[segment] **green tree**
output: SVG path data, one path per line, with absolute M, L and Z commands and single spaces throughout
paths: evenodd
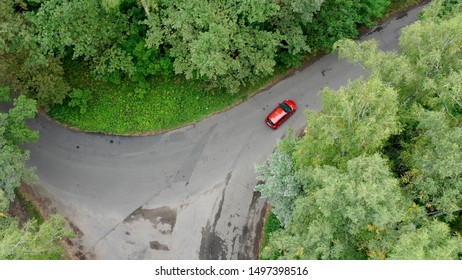
M 297 0 L 293 1 L 279 1 L 278 5 L 279 9 L 276 15 L 270 21 L 274 24 L 273 28 L 281 34 L 282 43 L 282 49 L 286 51 L 290 55 L 304 54 L 308 51 L 311 51 L 311 47 L 308 43 L 309 38 L 303 31 L 304 27 L 308 26 L 313 19 L 313 17 L 321 8 L 325 0 Z
M 307 127 L 307 134 L 301 141 L 295 153 L 295 159 L 298 167 L 320 166 L 326 164 L 336 166 L 344 166 L 347 161 L 364 153 L 371 154 L 379 151 L 390 136 L 399 132 L 400 128 L 397 118 L 398 105 L 396 92 L 376 78 L 365 81 L 358 80 L 350 83 L 348 87 L 342 88 L 335 92 L 327 88 L 321 92 L 323 107 L 323 111 L 318 113 L 308 112 Z
M 446 76 L 436 80 L 436 83 L 431 84 L 427 84 L 429 91 L 433 91 L 435 94 L 431 97 L 428 98 L 426 103 L 427 107 L 438 111 L 442 111 L 449 115 L 453 118 L 457 119 L 461 119 L 462 115 L 462 70 L 453 70 L 450 74 Z
M 405 28 L 400 38 L 400 45 L 404 54 L 408 57 L 418 71 L 429 78 L 433 78 L 448 74 L 452 70 L 461 68 L 461 61 L 462 55 L 459 42 L 462 40 L 462 35 L 459 31 L 462 26 L 462 14 L 458 13 L 451 17 L 438 20 L 432 18 L 419 21 Z
M 282 259 L 365 259 L 369 250 L 368 243 L 370 239 L 382 238 L 390 232 L 393 233 L 395 226 L 402 220 L 408 200 L 400 191 L 398 182 L 389 171 L 386 161 L 377 154 L 369 156 L 360 156 L 349 161 L 346 172 L 330 166 L 318 167 L 312 170 L 309 175 L 311 180 L 305 187 L 306 195 L 299 198 L 296 202 L 292 221 L 287 228 L 273 235 L 268 246 L 264 251 L 264 255 L 273 256 L 279 254 Z
M 448 219 L 454 219 L 453 211 L 462 208 L 462 128 L 451 126 L 450 122 L 443 112 L 427 111 L 419 108 L 416 113 L 417 119 L 419 123 L 417 127 L 419 133 L 415 138 L 414 142 L 408 147 L 407 151 L 403 156 L 407 161 L 411 169 L 403 179 L 407 183 L 406 187 L 413 195 L 417 199 L 431 211 L 441 210 L 446 213 L 445 217 Z
M 440 18 L 439 15 L 443 8 L 443 1 L 435 1 L 424 13 L 423 19 L 403 29 L 400 39 L 401 54 L 394 52 L 383 52 L 378 50 L 377 43 L 370 41 L 359 43 L 348 40 L 337 42 L 335 46 L 338 50 L 340 58 L 346 58 L 355 63 L 359 63 L 372 74 L 393 87 L 400 95 L 400 103 L 406 103 L 414 99 L 419 103 L 426 106 L 433 106 L 435 102 L 434 97 L 438 97 L 440 90 L 451 85 L 456 85 L 458 76 L 462 67 L 462 54 L 460 48 L 462 21 L 462 13 L 453 12 L 451 17 Z M 458 9 L 462 11 L 461 4 Z
M 267 163 L 256 166 L 256 172 L 261 175 L 256 178 L 262 182 L 256 186 L 255 190 L 260 192 L 262 196 L 268 198 L 271 204 L 271 210 L 276 216 L 283 226 L 286 226 L 292 218 L 292 214 L 295 199 L 302 193 L 302 185 L 296 180 L 294 166 L 293 153 L 298 141 L 292 130 L 284 139 L 279 139 L 276 148 L 272 155 L 268 159 Z
M 14 91 L 28 96 L 37 100 L 40 105 L 44 105 L 61 104 L 70 88 L 64 79 L 64 72 L 60 60 L 53 57 L 43 55 L 40 50 L 33 35 L 34 25 L 25 17 L 23 13 L 19 13 L 14 9 L 21 9 L 26 7 L 20 6 L 24 3 L 11 0 L 0 1 L 0 44 L 0 86 L 10 86 Z
M 460 28 L 462 5 L 456 1 L 438 1 L 425 10 L 420 22 L 405 29 L 401 38 L 402 52 L 381 52 L 374 41 L 359 43 L 348 40 L 339 41 L 336 45 L 340 56 L 362 65 L 371 75 L 367 82 L 356 81 L 355 86 L 340 90 L 338 96 L 329 90 L 323 92 L 323 111 L 319 113 L 308 113 L 308 124 L 307 135 L 295 147 L 295 179 L 303 184 L 304 192 L 296 200 L 291 221 L 285 229 L 275 232 L 263 253 L 265 258 L 350 259 L 458 259 L 461 255 L 461 237 L 450 226 L 455 227 L 455 223 L 447 224 L 460 212 L 462 197 L 460 180 L 462 167 L 461 89 Z M 395 164 L 400 163 L 398 175 L 388 172 L 388 163 L 375 153 L 382 152 L 387 141 L 387 154 Z M 375 109 L 364 115 L 364 103 Z M 399 135 L 395 135 L 401 128 L 406 129 Z M 369 82 L 375 86 L 363 86 Z
M 28 19 L 34 24 L 35 37 L 43 53 L 59 57 L 64 57 L 68 51 L 72 58 L 82 57 L 86 59 L 91 59 L 99 56 L 104 47 L 112 45 L 121 35 L 127 31 L 124 23 L 127 19 L 124 14 L 116 14 L 103 8 L 99 0 L 50 0 L 48 1 L 43 1 L 37 11 L 30 11 L 27 15 Z
M 12 201 L 14 198 L 14 191 L 19 185 L 21 181 L 31 182 L 35 179 L 34 168 L 25 168 L 25 163 L 29 158 L 29 152 L 21 150 L 17 145 L 37 140 L 38 135 L 37 132 L 32 131 L 25 125 L 24 121 L 34 117 L 36 112 L 36 102 L 20 95 L 13 103 L 14 107 L 6 113 L 0 113 L 0 189 L 2 189 L 6 198 Z M 2 88 L 3 93 L 8 92 L 8 89 Z M 5 98 L 5 94 L 3 94 L 2 98 Z
M 312 22 L 304 27 L 304 32 L 309 46 L 314 50 L 319 49 L 330 52 L 334 43 L 338 40 L 346 38 L 356 38 L 358 35 L 358 26 L 371 24 L 373 19 L 377 18 L 383 15 L 391 2 L 388 0 L 369 0 L 355 1 L 333 0 L 326 0 L 321 7 L 320 11 L 315 15 Z
M 446 223 L 435 220 L 431 221 L 428 221 L 422 226 L 400 236 L 398 240 L 389 254 L 388 259 L 409 260 L 452 260 L 459 259 L 462 255 L 462 239 L 459 234 L 452 233 L 449 227 Z
M 60 216 L 54 215 L 39 227 L 35 221 L 29 221 L 21 228 L 16 220 L 12 218 L 0 218 L 0 259 L 5 260 L 27 260 L 50 259 L 61 259 L 64 252 L 63 248 L 58 242 L 61 238 L 72 237 L 71 231 L 65 227 L 66 221 Z
M 251 1 L 246 0 L 234 1 L 225 1 L 215 0 L 211 1 L 195 0 L 193 1 L 141 1 L 148 15 L 146 23 L 149 27 L 146 39 L 148 46 L 159 48 L 162 44 L 171 45 L 170 54 L 174 59 L 174 69 L 176 74 L 184 74 L 188 79 L 197 78 L 204 79 L 211 82 L 216 86 L 224 87 L 231 92 L 236 92 L 240 86 L 249 82 L 255 78 L 271 74 L 276 63 L 275 58 L 277 51 L 282 48 L 293 54 L 304 53 L 308 48 L 300 25 L 310 21 L 312 14 L 319 10 L 322 0 L 278 1 L 267 0 Z
M 422 77 L 418 74 L 412 61 L 407 56 L 399 54 L 395 51 L 384 52 L 379 50 L 376 40 L 370 40 L 363 42 L 357 42 L 350 39 L 337 41 L 334 46 L 337 50 L 340 58 L 345 58 L 354 63 L 359 64 L 375 78 L 379 79 L 386 84 L 393 87 L 399 94 L 399 102 L 404 103 L 408 99 L 415 95 L 423 81 Z

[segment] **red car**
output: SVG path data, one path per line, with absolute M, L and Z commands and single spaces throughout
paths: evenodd
M 296 112 L 296 104 L 294 101 L 290 100 L 286 100 L 281 103 L 267 116 L 266 121 L 267 125 L 273 129 L 276 129 L 294 113 Z

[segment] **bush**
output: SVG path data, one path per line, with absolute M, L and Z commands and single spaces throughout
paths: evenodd
M 308 39 L 309 45 L 313 51 L 320 50 L 330 52 L 334 43 L 341 39 L 350 38 L 354 38 L 358 36 L 358 25 L 370 25 L 373 19 L 377 18 L 383 15 L 387 8 L 390 4 L 390 0 L 344 1 L 346 0 L 326 0 L 321 7 L 321 9 L 315 16 L 312 22 L 306 26 L 304 31 Z
M 77 89 L 73 89 L 73 90 L 69 95 L 70 100 L 68 104 L 69 107 L 77 107 L 79 110 L 81 114 L 85 114 L 87 110 L 89 104 L 92 98 L 92 94 L 90 91 L 86 90 Z

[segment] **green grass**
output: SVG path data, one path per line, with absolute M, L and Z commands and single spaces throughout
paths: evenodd
M 43 224 L 44 220 L 37 208 L 33 205 L 33 203 L 26 198 L 19 190 L 19 187 L 14 190 L 16 198 L 19 200 L 21 204 L 25 206 L 25 210 L 27 211 L 27 216 L 29 216 L 31 220 L 36 220 L 38 224 L 39 225 Z
M 268 245 L 270 238 L 270 234 L 280 229 L 282 229 L 280 222 L 274 213 L 270 211 L 267 217 L 266 218 L 264 225 L 264 233 L 261 248 L 262 249 Z M 263 259 L 265 258 L 260 258 Z M 270 258 L 273 259 L 275 258 Z
M 153 133 L 163 131 L 201 120 L 205 117 L 222 110 L 246 98 L 275 77 L 270 77 L 258 81 L 253 85 L 249 86 L 238 94 L 230 94 L 217 90 L 211 90 L 196 81 L 189 81 L 184 79 L 166 80 L 154 80 L 149 82 L 147 89 L 142 89 L 135 82 L 123 82 L 118 85 L 93 79 L 84 64 L 80 62 L 73 61 L 65 65 L 67 77 L 71 87 L 91 91 L 93 96 L 84 113 L 81 113 L 79 108 L 66 106 L 68 102 L 50 109 L 49 114 L 54 118 L 62 122 L 86 131 L 120 134 L 134 134 Z M 285 70 L 279 70 L 275 76 L 282 74 Z

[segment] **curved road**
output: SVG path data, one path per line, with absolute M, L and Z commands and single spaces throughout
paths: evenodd
M 253 164 L 264 162 L 274 148 L 276 139 L 282 137 L 288 127 L 301 130 L 305 123 L 304 109 L 320 110 L 321 106 L 317 92 L 325 86 L 335 89 L 364 74 L 360 68 L 338 60 L 337 55 L 327 55 L 304 69 L 228 111 L 215 115 L 196 124 L 175 130 L 158 136 L 134 137 L 107 136 L 73 132 L 39 116 L 30 123 L 32 128 L 40 130 L 39 142 L 26 146 L 31 152 L 30 165 L 36 166 L 39 180 L 34 189 L 46 202 L 49 211 L 63 214 L 80 234 L 73 242 L 87 258 L 96 259 L 255 259 L 257 235 L 265 202 L 253 192 L 256 181 Z M 362 39 L 376 38 L 383 49 L 396 49 L 401 28 L 415 20 L 419 8 L 395 18 L 374 29 Z M 294 99 L 300 111 L 277 131 L 270 130 L 264 123 L 264 118 L 277 103 L 286 98 Z

